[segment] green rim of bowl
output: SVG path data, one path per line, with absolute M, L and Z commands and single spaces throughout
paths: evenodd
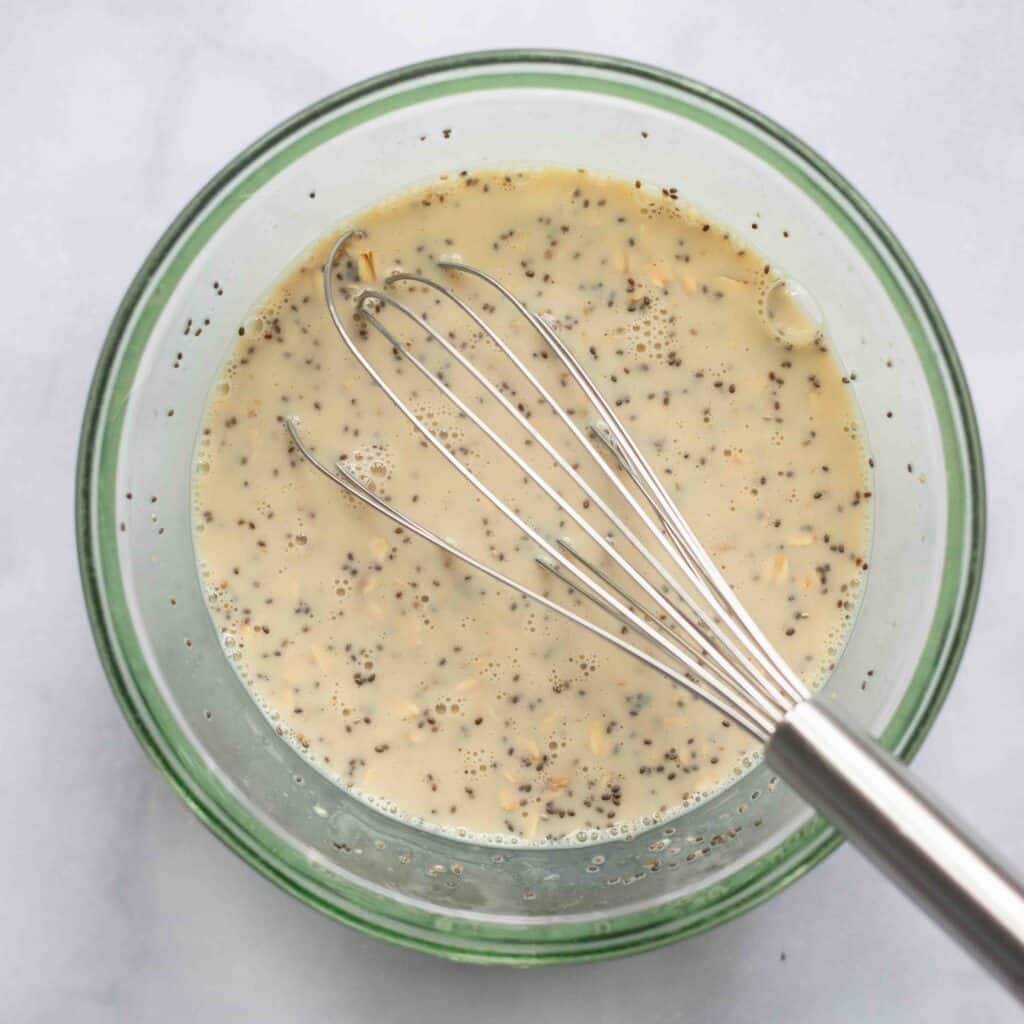
M 375 937 L 455 960 L 526 965 L 601 959 L 656 947 L 720 924 L 754 907 L 808 871 L 838 845 L 841 838 L 825 820 L 816 816 L 761 858 L 712 887 L 674 901 L 600 921 L 511 924 L 433 913 L 328 874 L 286 843 L 249 810 L 193 750 L 150 675 L 132 626 L 120 572 L 115 514 L 116 468 L 126 402 L 142 352 L 165 304 L 193 259 L 223 222 L 269 179 L 321 142 L 388 112 L 448 95 L 495 88 L 564 88 L 622 98 L 695 120 L 739 144 L 794 182 L 828 214 L 868 262 L 904 321 L 923 367 L 940 424 L 948 492 L 946 551 L 939 598 L 929 635 L 908 690 L 880 739 L 904 760 L 915 754 L 940 709 L 961 658 L 977 600 L 984 552 L 985 489 L 979 436 L 967 385 L 949 333 L 926 285 L 896 238 L 856 190 L 822 158 L 778 125 L 738 101 L 704 85 L 660 69 L 610 57 L 565 51 L 507 50 L 459 55 L 405 67 L 337 92 L 286 121 L 235 158 L 194 197 L 159 240 L 128 289 L 105 339 L 86 406 L 79 450 L 76 487 L 77 543 L 85 598 L 100 657 L 122 711 L 152 760 L 197 816 L 236 853 L 285 890 L 323 912 Z

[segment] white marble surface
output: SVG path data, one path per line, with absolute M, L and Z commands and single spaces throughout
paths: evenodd
M 176 3 L 0 0 L 1 225 L 0 460 L 5 486 L 0 508 L 0 628 L 4 838 L 0 846 L 0 1018 L 11 1021 L 476 1021 L 652 1021 L 690 1021 L 1009 1021 L 1015 1008 L 961 953 L 847 848 L 771 903 L 703 938 L 627 961 L 537 973 L 448 965 L 363 938 L 302 907 L 244 866 L 203 829 L 151 769 L 113 703 L 95 655 L 79 592 L 72 531 L 72 477 L 80 414 L 94 359 L 113 309 L 134 270 L 165 224 L 217 168 L 264 129 L 336 87 L 399 64 L 456 50 L 529 44 L 615 52 L 683 71 L 751 102 L 793 129 L 838 165 L 888 219 L 929 280 L 957 338 L 979 408 L 991 491 L 990 552 L 978 619 L 958 683 L 917 768 L 1018 864 L 1024 864 L 1020 579 L 1024 569 L 1024 473 L 1020 451 L 1024 349 L 1020 342 L 1024 213 L 1024 81 L 1017 44 L 1024 38 L 1024 8 L 1013 0 L 887 4 L 672 2 L 578 4 L 536 0 L 505 4 L 292 0 L 285 16 L 245 0 L 180 0 Z

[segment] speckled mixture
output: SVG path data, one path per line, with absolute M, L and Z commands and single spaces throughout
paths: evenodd
M 327 463 L 340 459 L 399 507 L 516 578 L 570 603 L 575 599 L 534 564 L 535 549 L 432 452 L 368 380 L 330 326 L 320 291 L 328 238 L 288 272 L 246 325 L 210 402 L 194 484 L 197 553 L 213 616 L 239 672 L 281 732 L 342 785 L 391 812 L 440 828 L 539 843 L 602 830 L 620 831 L 676 813 L 733 780 L 757 758 L 760 749 L 742 730 L 640 664 L 388 523 L 318 475 L 290 446 L 282 419 L 297 415 L 303 434 Z M 345 310 L 358 290 L 398 267 L 435 274 L 433 258 L 454 255 L 492 271 L 536 310 L 547 313 L 609 397 L 752 614 L 794 668 L 813 685 L 827 672 L 847 631 L 866 566 L 870 489 L 857 415 L 838 361 L 760 256 L 667 194 L 571 171 L 457 175 L 369 212 L 358 220 L 367 237 L 351 244 L 334 277 Z M 452 450 L 551 538 L 565 533 L 564 517 L 365 324 L 354 323 L 365 349 Z M 467 352 L 537 424 L 550 428 L 551 414 L 481 334 L 433 293 L 403 285 L 395 290 Z M 451 279 L 575 411 L 584 410 L 538 339 L 482 286 Z M 391 320 L 417 352 L 476 402 L 466 377 L 400 320 Z

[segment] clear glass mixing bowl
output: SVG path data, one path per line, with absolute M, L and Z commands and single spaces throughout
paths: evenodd
M 875 461 L 872 566 L 856 625 L 825 692 L 903 758 L 913 754 L 937 712 L 959 659 L 976 600 L 983 544 L 983 483 L 978 437 L 967 389 L 949 335 L 922 280 L 901 247 L 862 198 L 813 151 L 759 114 L 712 89 L 657 69 L 584 54 L 519 51 L 460 56 L 399 70 L 337 93 L 274 130 L 223 169 L 170 226 L 130 286 L 103 348 L 84 419 L 77 490 L 78 538 L 85 592 L 101 657 L 124 713 L 150 756 L 198 816 L 238 854 L 290 893 L 340 920 L 382 938 L 452 958 L 522 964 L 591 959 L 633 952 L 698 932 L 752 907 L 807 870 L 838 844 L 837 835 L 762 766 L 702 806 L 631 839 L 550 850 L 472 844 L 421 832 L 372 810 L 324 779 L 275 734 L 229 666 L 206 609 L 194 565 L 190 527 L 190 463 L 204 401 L 245 314 L 292 258 L 324 233 L 380 199 L 441 173 L 484 166 L 569 165 L 676 189 L 699 209 L 738 230 L 813 295 L 854 386 Z

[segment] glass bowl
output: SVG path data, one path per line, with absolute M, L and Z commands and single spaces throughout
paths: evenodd
M 389 195 L 459 168 L 564 165 L 675 188 L 699 209 L 747 238 L 814 297 L 855 390 L 874 460 L 872 565 L 855 627 L 821 699 L 837 701 L 902 758 L 914 753 L 937 713 L 958 662 L 974 609 L 982 560 L 984 500 L 979 442 L 968 392 L 949 335 L 920 276 L 884 224 L 844 179 L 796 138 L 732 98 L 670 73 L 610 58 L 563 52 L 511 51 L 458 56 L 403 69 L 351 87 L 307 109 L 260 140 L 217 175 L 167 230 L 131 284 L 102 350 L 83 422 L 77 488 L 77 528 L 84 589 L 100 654 L 123 712 L 152 759 L 201 820 L 238 854 L 281 887 L 338 920 L 390 941 L 451 958 L 524 965 L 600 958 L 634 952 L 694 934 L 754 906 L 813 866 L 838 844 L 838 836 L 762 764 L 722 793 L 675 819 L 627 839 L 550 849 L 475 844 L 420 831 L 371 809 L 322 777 L 273 731 L 226 660 L 200 590 L 190 531 L 190 466 L 204 402 L 246 313 L 292 259 L 324 233 Z

